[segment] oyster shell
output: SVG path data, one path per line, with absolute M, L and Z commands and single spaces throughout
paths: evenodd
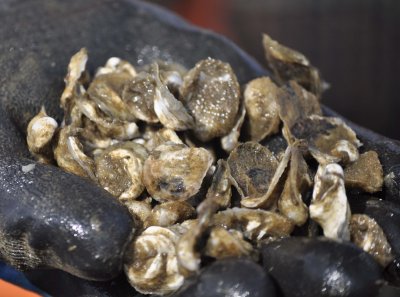
M 253 80 L 248 83 L 244 91 L 244 103 L 246 108 L 247 116 L 249 120 L 249 133 L 252 141 L 258 142 L 270 135 L 278 132 L 280 123 L 279 110 L 276 100 L 281 91 L 268 77 L 262 77 Z
M 147 219 L 147 226 L 152 226 L 152 225 L 164 227 L 168 227 L 173 225 L 195 217 L 196 213 L 195 209 L 191 205 L 184 201 L 170 201 L 158 205 L 153 208 L 151 216 Z
M 124 267 L 128 280 L 136 290 L 144 294 L 148 294 L 165 295 L 177 290 L 184 283 L 184 276 L 179 271 L 178 262 L 176 256 L 176 249 L 175 245 L 179 238 L 178 234 L 166 228 L 155 226 L 151 226 L 144 230 L 134 241 L 132 245 L 126 252 L 128 259 Z
M 169 90 L 166 85 L 161 82 L 158 65 L 154 63 L 153 67 L 153 74 L 156 84 L 154 102 L 154 110 L 161 123 L 167 128 L 178 131 L 188 130 L 194 127 L 194 120 L 185 108 L 183 104 L 178 100 L 174 96 Z
M 29 151 L 33 154 L 38 161 L 44 163 L 51 163 L 53 159 L 53 154 L 51 148 L 51 144 L 58 127 L 57 121 L 48 116 L 43 106 L 40 111 L 29 123 L 27 129 L 27 142 Z
M 119 198 L 122 201 L 136 199 L 143 191 L 145 187 L 142 181 L 143 164 L 148 155 L 147 151 L 142 145 L 132 142 L 125 142 L 113 145 L 99 154 L 95 156 L 96 173 L 100 185 L 114 196 Z
M 67 74 L 64 80 L 66 85 L 66 86 L 61 96 L 60 103 L 61 106 L 68 115 L 72 107 L 72 102 L 75 95 L 76 89 L 80 87 L 79 80 L 85 70 L 87 59 L 88 61 L 88 56 L 86 48 L 82 48 L 80 51 L 73 55 L 69 62 Z
M 342 157 L 345 161 L 349 158 L 347 156 L 351 155 L 354 150 L 351 146 L 348 153 L 344 154 L 343 152 L 338 155 L 337 152 L 337 145 L 341 143 L 344 139 L 357 148 L 361 146 L 361 142 L 357 138 L 355 132 L 340 119 L 331 117 L 324 117 L 316 115 L 312 115 L 307 118 L 297 122 L 290 129 L 290 133 L 297 139 L 301 139 L 305 140 L 312 155 L 320 164 L 334 163 L 342 160 Z
M 221 138 L 221 145 L 224 150 L 229 153 L 230 152 L 239 144 L 239 140 L 241 128 L 244 122 L 245 117 L 246 113 L 246 109 L 242 106 L 241 107 L 236 122 L 232 129 L 230 133 L 225 136 Z
M 89 157 L 84 154 L 82 150 L 83 148 L 79 140 L 76 136 L 79 130 L 76 128 L 69 125 L 60 129 L 58 136 L 58 140 L 56 146 L 54 150 L 54 156 L 58 166 L 62 168 L 66 171 L 84 177 L 89 177 L 93 178 L 94 176 L 92 169 L 92 162 Z
M 156 83 L 154 79 L 153 75 L 145 72 L 141 72 L 135 77 L 126 84 L 123 90 L 122 97 L 127 106 L 129 106 L 129 109 L 133 116 L 138 119 L 150 123 L 155 123 L 160 122 L 154 110 L 154 101 L 156 94 Z
M 205 176 L 212 163 L 212 157 L 208 151 L 202 148 L 189 148 L 183 144 L 167 143 L 159 146 L 151 152 L 149 158 L 145 161 L 143 173 L 143 181 L 147 190 L 153 198 L 160 202 L 178 200 L 187 200 L 198 192 Z
M 112 119 L 106 116 L 99 110 L 94 102 L 84 98 L 80 98 L 76 100 L 76 104 L 81 111 L 85 116 L 96 124 L 98 130 L 102 136 L 119 140 L 131 140 L 139 135 L 139 129 L 136 123 L 132 122 L 123 121 Z
M 319 71 L 311 65 L 308 59 L 301 53 L 280 44 L 276 41 L 266 34 L 263 34 L 263 44 L 266 58 L 269 67 L 273 72 L 279 83 L 283 84 L 289 80 L 293 80 L 295 81 L 317 96 L 320 97 L 323 90 L 323 85 L 321 81 Z
M 375 151 L 368 151 L 360 155 L 359 159 L 352 164 L 345 168 L 344 173 L 346 186 L 359 188 L 367 192 L 372 193 L 382 190 L 383 182 L 383 171 L 382 166 L 379 160 L 378 155 Z
M 296 225 L 301 226 L 308 220 L 308 209 L 302 199 L 304 194 L 312 184 L 312 182 L 308 172 L 308 168 L 301 151 L 297 146 L 291 148 L 290 165 L 288 171 L 288 175 L 282 192 L 278 202 L 278 206 L 279 212 L 294 222 Z
M 151 216 L 152 212 L 151 202 L 151 198 L 149 198 L 142 201 L 134 200 L 132 199 L 123 201 L 124 204 L 128 209 L 131 215 L 136 219 L 140 221 L 142 227 L 145 227 L 148 218 Z
M 144 140 L 144 144 L 147 150 L 151 152 L 152 151 L 157 147 L 168 142 L 170 142 L 178 144 L 183 144 L 182 140 L 178 136 L 175 131 L 167 128 L 158 129 L 153 127 L 146 127 L 146 129 L 142 136 Z
M 379 263 L 385 268 L 394 258 L 391 250 L 392 250 L 383 231 L 376 221 L 368 216 L 364 214 L 355 214 L 351 216 L 350 225 L 351 241 L 361 248 L 366 252 L 372 255 L 375 259 Z
M 213 216 L 212 224 L 215 226 L 219 226 L 230 229 L 234 229 L 242 232 L 245 237 L 254 242 L 257 242 L 269 236 L 278 237 L 285 237 L 290 235 L 294 228 L 294 224 L 287 218 L 277 213 L 269 211 L 257 209 L 236 208 L 236 207 L 219 212 Z
M 239 190 L 243 197 L 250 198 L 258 197 L 266 193 L 270 185 L 270 183 L 279 163 L 275 156 L 266 148 L 255 142 L 246 142 L 236 147 L 231 153 L 227 161 L 229 165 L 232 176 L 239 186 Z
M 350 239 L 349 226 L 350 217 L 351 215 L 344 185 L 344 176 L 342 167 L 337 164 L 328 164 L 326 165 L 320 165 L 314 180 L 314 187 L 311 204 L 309 208 L 310 214 L 310 218 L 316 221 L 322 227 L 325 236 L 330 238 L 348 240 Z
M 227 135 L 232 129 L 235 124 L 236 116 L 239 110 L 240 94 L 239 83 L 229 64 L 209 58 L 199 62 L 185 75 L 183 84 L 180 90 L 183 103 L 194 119 L 195 123 L 193 130 L 197 138 L 204 142 L 208 141 L 214 138 Z
M 95 77 L 105 74 L 115 73 L 119 74 L 124 73 L 130 75 L 133 79 L 137 74 L 137 73 L 133 65 L 127 61 L 121 59 L 117 57 L 112 57 L 108 59 L 106 63 L 103 67 L 99 67 L 96 72 Z
M 97 75 L 91 83 L 88 89 L 87 93 L 90 99 L 94 101 L 103 113 L 114 119 L 125 121 L 134 122 L 137 118 L 133 115 L 132 108 L 122 99 L 122 95 L 125 85 L 130 82 L 133 78 L 128 72 L 112 72 L 107 74 Z
M 254 252 L 252 245 L 250 243 L 243 239 L 243 235 L 240 231 L 234 230 L 226 230 L 224 227 L 216 227 L 212 228 L 211 232 L 206 244 L 204 254 L 207 256 L 219 259 L 234 257 L 251 257 Z

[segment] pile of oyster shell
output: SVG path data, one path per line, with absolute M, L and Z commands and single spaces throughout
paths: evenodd
M 230 64 L 210 58 L 200 61 L 190 70 L 174 63 L 158 61 L 138 69 L 126 61 L 113 57 L 99 68 L 92 79 L 85 68 L 88 57 L 86 49 L 82 49 L 71 58 L 61 99 L 64 117 L 60 125 L 42 109 L 29 123 L 27 134 L 28 149 L 39 162 L 57 165 L 66 171 L 90 179 L 110 193 L 127 207 L 140 228 L 127 253 L 125 271 L 129 281 L 137 291 L 147 294 L 168 294 L 180 288 L 187 277 L 197 273 L 200 268 L 216 259 L 231 257 L 246 257 L 258 261 L 260 244 L 291 235 L 294 230 L 302 230 L 311 236 L 322 232 L 326 237 L 352 242 L 369 253 L 384 267 L 393 258 L 390 246 L 382 230 L 375 220 L 364 214 L 352 215 L 345 189 L 355 188 L 362 192 L 374 193 L 382 189 L 383 173 L 378 154 L 374 151 L 358 152 L 362 145 L 354 131 L 339 118 L 322 116 L 320 98 L 326 85 L 320 78 L 319 73 L 301 53 L 283 46 L 265 35 L 263 41 L 268 65 L 274 77 L 260 77 L 240 86 Z

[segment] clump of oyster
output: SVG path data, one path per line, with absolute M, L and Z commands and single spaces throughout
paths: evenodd
M 65 80 L 66 86 L 60 100 L 64 113 L 64 120 L 59 124 L 42 109 L 28 124 L 27 141 L 30 152 L 40 162 L 57 165 L 64 170 L 88 179 L 102 187 L 126 206 L 140 227 L 127 252 L 125 271 L 129 281 L 136 290 L 144 294 L 167 295 L 181 287 L 186 277 L 193 275 L 212 260 L 230 257 L 246 257 L 258 262 L 260 244 L 290 236 L 294 230 L 313 222 L 318 224 L 326 237 L 352 242 L 374 256 L 383 267 L 392 260 L 391 248 L 384 233 L 376 221 L 363 214 L 352 214 L 345 187 L 368 193 L 382 191 L 383 173 L 378 154 L 374 151 L 358 152 L 362 145 L 353 130 L 340 119 L 323 115 L 319 101 L 324 85 L 318 72 L 302 54 L 281 45 L 266 35 L 263 40 L 268 64 L 274 74 L 273 78 L 266 77 L 256 78 L 241 87 L 230 64 L 210 58 L 200 61 L 188 72 L 182 65 L 158 61 L 137 69 L 128 62 L 114 57 L 97 70 L 91 83 L 85 67 L 88 56 L 86 49 L 81 50 L 71 58 Z

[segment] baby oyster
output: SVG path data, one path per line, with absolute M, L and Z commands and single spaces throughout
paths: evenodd
M 144 141 L 144 145 L 147 149 L 147 150 L 151 152 L 152 151 L 157 147 L 165 143 L 170 142 L 178 144 L 183 144 L 182 140 L 178 136 L 175 131 L 167 128 L 163 128 L 159 129 L 154 127 L 148 126 L 145 130 L 142 136 Z
M 311 204 L 309 208 L 311 218 L 320 224 L 326 237 L 337 239 L 350 240 L 349 225 L 350 217 L 351 215 L 344 185 L 344 176 L 342 167 L 337 164 L 328 164 L 326 165 L 320 165 L 315 177 L 313 194 Z
M 143 121 L 150 123 L 155 123 L 159 121 L 157 116 L 154 110 L 154 101 L 156 93 L 156 84 L 153 75 L 145 72 L 141 72 L 135 77 L 126 84 L 123 90 L 122 97 L 125 103 L 134 117 Z
M 80 51 L 73 55 L 69 63 L 68 68 L 67 74 L 64 80 L 66 85 L 66 86 L 61 96 L 60 102 L 62 107 L 66 113 L 70 112 L 72 106 L 71 105 L 77 88 L 79 88 L 79 80 L 85 70 L 87 59 L 88 61 L 88 56 L 86 48 L 82 48 Z
M 121 59 L 117 57 L 112 57 L 108 59 L 104 67 L 99 67 L 96 72 L 95 77 L 105 74 L 114 73 L 125 73 L 131 76 L 131 77 L 135 77 L 137 73 L 133 65 L 127 61 Z
M 29 151 L 34 155 L 39 162 L 46 163 L 51 163 L 53 158 L 53 154 L 51 150 L 51 143 L 54 136 L 58 127 L 57 122 L 52 118 L 48 116 L 43 106 L 40 111 L 29 123 L 27 129 L 27 142 Z
M 290 80 L 294 80 L 311 92 L 320 97 L 323 90 L 319 72 L 315 67 L 313 67 L 305 56 L 299 52 L 284 46 L 278 43 L 265 33 L 263 36 L 263 44 L 267 61 L 277 80 L 282 84 Z
M 281 195 L 278 201 L 278 206 L 280 213 L 293 221 L 296 225 L 300 226 L 304 224 L 308 218 L 308 209 L 302 199 L 304 194 L 312 184 L 308 171 L 307 165 L 300 150 L 296 145 L 291 150 L 290 165 L 287 178 Z
M 352 242 L 370 254 L 384 267 L 385 267 L 393 260 L 393 256 L 391 251 L 391 247 L 387 240 L 386 236 L 381 228 L 375 220 L 364 214 L 355 214 L 351 216 L 350 226 L 351 238 Z
M 242 125 L 243 125 L 246 113 L 246 109 L 242 105 L 238 114 L 238 116 L 235 124 L 230 132 L 225 136 L 221 138 L 221 145 L 224 150 L 229 153 L 230 152 L 237 146 L 239 142 L 240 132 Z
M 168 202 L 162 203 L 158 205 L 153 208 L 151 216 L 148 218 L 147 223 L 148 226 L 154 225 L 156 226 L 167 227 L 177 223 L 180 223 L 184 221 L 195 217 L 196 213 L 195 209 L 188 203 L 184 201 L 170 201 Z
M 177 290 L 184 283 L 184 276 L 180 274 L 178 263 L 176 256 L 176 249 L 175 245 L 179 238 L 178 234 L 166 228 L 155 226 L 151 226 L 144 230 L 134 241 L 132 245 L 127 252 L 128 260 L 124 267 L 128 280 L 136 290 L 144 294 L 148 294 L 165 295 Z
M 249 122 L 249 133 L 252 141 L 260 141 L 266 137 L 279 131 L 280 119 L 278 106 L 276 102 L 277 97 L 280 96 L 280 89 L 267 77 L 262 77 L 253 80 L 248 83 L 244 91 L 244 103 L 246 107 L 247 115 Z
M 152 214 L 151 201 L 151 197 L 146 199 L 142 201 L 134 200 L 124 200 L 123 202 L 124 204 L 128 209 L 131 215 L 136 219 L 140 221 L 142 227 L 145 227 L 147 220 L 151 215 Z
M 258 197 L 266 193 L 269 187 L 270 183 L 279 163 L 275 156 L 266 148 L 255 142 L 246 142 L 236 147 L 231 153 L 228 159 L 228 162 L 232 176 L 237 183 L 239 188 L 238 190 L 242 193 L 244 197 Z
M 96 77 L 95 78 L 90 85 L 87 92 L 89 96 L 105 114 L 111 118 L 123 121 L 135 121 L 136 119 L 131 110 L 124 100 L 122 100 L 122 93 L 125 86 L 133 77 L 129 73 L 123 72 L 110 72 L 112 73 L 103 74 Z
M 167 128 L 178 131 L 188 130 L 194 127 L 194 121 L 192 117 L 185 108 L 183 104 L 178 100 L 174 96 L 169 90 L 166 85 L 161 82 L 159 70 L 158 65 L 154 64 L 152 68 L 153 76 L 155 80 L 156 85 L 154 101 L 154 110 L 161 123 Z
M 145 187 L 142 181 L 143 164 L 148 155 L 147 151 L 142 145 L 132 142 L 125 142 L 116 144 L 108 148 L 98 155 L 95 156 L 96 172 L 100 185 L 114 196 L 119 198 L 122 201 L 136 199 L 143 191 Z
M 187 200 L 198 192 L 202 183 L 203 179 L 212 163 L 212 156 L 208 151 L 202 148 L 189 148 L 184 144 L 167 143 L 159 146 L 151 152 L 150 156 L 145 162 L 143 172 L 143 181 L 147 190 L 154 199 L 161 202 L 175 200 Z
M 381 190 L 383 185 L 383 171 L 382 166 L 379 160 L 378 155 L 375 151 L 368 151 L 360 155 L 359 159 L 352 164 L 345 168 L 344 172 L 345 178 L 345 182 L 346 186 L 359 188 L 367 192 L 371 193 L 376 192 Z
M 213 216 L 212 224 L 215 226 L 221 226 L 229 229 L 233 229 L 241 231 L 245 237 L 252 241 L 257 242 L 269 236 L 278 237 L 284 237 L 290 235 L 294 228 L 294 224 L 287 218 L 277 213 L 258 209 L 254 209 L 236 208 L 236 207 L 219 212 Z
M 69 125 L 61 128 L 58 136 L 58 140 L 56 146 L 54 150 L 54 156 L 58 166 L 71 173 L 84 177 L 89 177 L 95 179 L 93 163 L 93 160 L 86 155 L 83 151 L 83 147 L 79 140 L 76 136 L 79 130 Z
M 236 116 L 239 110 L 240 93 L 239 84 L 235 75 L 230 65 L 221 61 L 209 58 L 199 62 L 185 75 L 183 84 L 181 88 L 182 101 L 189 112 L 193 117 L 195 121 L 194 132 L 197 138 L 204 142 L 214 138 L 226 135 L 230 132 L 235 124 Z
M 235 230 L 226 230 L 225 228 L 216 226 L 212 228 L 205 249 L 205 255 L 218 259 L 233 257 L 239 257 L 252 256 L 254 253 L 252 245 L 243 238 L 243 234 L 239 231 Z

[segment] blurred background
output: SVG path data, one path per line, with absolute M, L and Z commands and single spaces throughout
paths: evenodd
M 173 10 L 192 23 L 227 36 L 264 65 L 264 57 L 261 41 L 261 34 L 265 32 L 282 43 L 300 51 L 308 57 L 313 65 L 320 69 L 323 78 L 331 84 L 331 88 L 323 94 L 323 103 L 354 122 L 369 128 L 386 136 L 400 140 L 400 66 L 400 0 L 193 0 L 148 0 Z

